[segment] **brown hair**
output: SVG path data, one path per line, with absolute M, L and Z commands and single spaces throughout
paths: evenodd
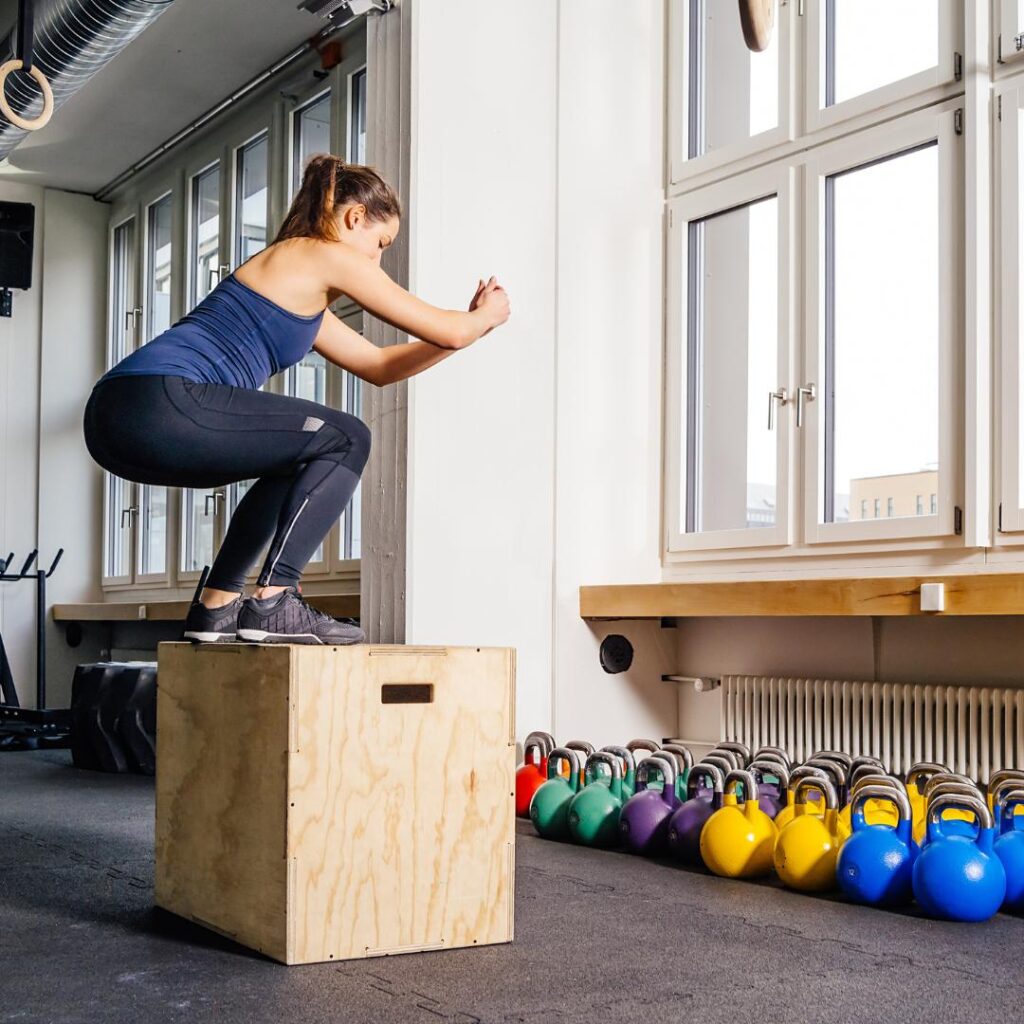
M 356 164 L 346 165 L 342 159 L 327 153 L 311 157 L 306 167 L 300 188 L 273 243 L 296 237 L 312 237 L 327 241 L 339 241 L 335 211 L 346 204 L 359 203 L 365 205 L 367 219 L 374 222 L 385 222 L 394 216 L 401 217 L 401 204 L 394 191 L 372 167 Z

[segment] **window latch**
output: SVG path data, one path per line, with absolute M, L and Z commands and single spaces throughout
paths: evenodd
M 797 389 L 797 428 L 803 427 L 805 403 L 811 401 L 815 400 L 817 396 L 815 383 L 810 383 Z
M 775 407 L 777 402 L 780 407 L 786 405 L 789 400 L 787 392 L 785 388 L 779 388 L 778 390 L 769 392 L 768 401 L 768 431 L 773 430 L 775 425 Z

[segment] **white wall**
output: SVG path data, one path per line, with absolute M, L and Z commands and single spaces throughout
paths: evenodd
M 80 422 L 89 390 L 102 371 L 106 301 L 106 232 L 109 208 L 83 195 L 0 181 L 0 200 L 35 203 L 36 227 L 32 290 L 14 293 L 14 317 L 0 323 L 0 548 L 17 552 L 16 569 L 31 548 L 40 548 L 40 562 L 47 566 L 59 547 L 66 548 L 62 562 L 48 584 L 48 603 L 99 600 L 99 549 L 102 476 L 85 449 Z M 1 583 L 0 588 L 0 623 L 21 702 L 31 707 L 35 697 L 35 589 L 32 583 Z M 57 625 L 47 622 L 49 706 L 68 706 L 73 665 L 96 656 L 92 650 L 68 648 Z
M 656 0 L 621 5 L 610 0 L 529 0 L 514 5 L 496 0 L 417 0 L 414 39 L 410 288 L 430 302 L 465 309 L 479 279 L 495 274 L 510 294 L 512 319 L 466 351 L 411 380 L 409 395 L 407 642 L 512 645 L 518 651 L 518 734 L 544 727 L 609 743 L 626 732 L 667 734 L 675 727 L 675 694 L 659 682 L 660 669 L 648 643 L 633 673 L 608 677 L 598 665 L 597 648 L 603 633 L 578 618 L 579 583 L 660 580 L 658 544 L 660 393 L 662 290 L 664 3 Z

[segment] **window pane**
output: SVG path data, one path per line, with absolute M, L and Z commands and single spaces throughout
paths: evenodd
M 214 489 L 195 490 L 188 488 L 182 492 L 182 507 L 181 570 L 185 572 L 201 571 L 205 565 L 212 564 L 214 555 L 214 530 L 216 514 L 216 493 Z
M 129 524 L 130 516 L 124 516 L 124 523 L 122 527 L 122 512 L 129 507 L 129 484 L 121 478 L 114 476 L 108 472 L 104 472 L 105 486 L 106 532 L 104 551 L 104 576 L 109 577 L 124 577 L 130 574 L 130 548 L 131 532 Z
M 129 319 L 135 308 L 135 284 L 136 264 L 134 248 L 135 238 L 135 221 L 131 220 L 115 228 L 113 237 L 110 356 L 108 369 L 128 355 L 133 346 L 134 334 L 132 327 L 136 318 Z
M 330 126 L 331 104 L 330 93 L 294 114 L 294 122 L 292 185 L 291 192 L 293 197 L 298 191 L 306 164 L 313 155 L 331 153 Z
M 767 527 L 776 523 L 776 432 L 768 430 L 768 396 L 778 388 L 777 264 L 778 200 L 773 197 L 689 224 L 690 270 L 689 292 L 687 425 L 685 522 L 680 527 L 688 532 Z
M 144 574 L 163 574 L 166 570 L 167 528 L 167 488 L 140 484 L 139 543 L 139 573 Z
M 826 105 L 832 105 L 937 66 L 938 61 L 938 38 L 939 0 L 826 0 Z
M 938 148 L 936 143 L 826 179 L 826 223 L 834 225 L 826 234 L 826 304 L 825 469 L 824 522 L 838 522 L 854 518 L 863 500 L 873 501 L 877 511 L 882 499 L 892 497 L 894 517 L 918 516 L 917 495 L 938 489 L 939 297 Z
M 147 340 L 151 340 L 171 326 L 170 312 L 172 273 L 172 240 L 171 233 L 172 211 L 172 197 L 168 195 L 149 208 L 148 231 L 148 251 L 147 266 L 149 275 L 147 301 Z
M 327 364 L 325 358 L 318 353 L 310 351 L 298 363 L 287 369 L 285 380 L 285 394 L 315 402 L 322 405 L 326 403 L 327 380 Z M 325 556 L 322 543 L 311 557 L 310 562 L 322 562 Z
M 236 265 L 240 265 L 265 247 L 267 242 L 268 206 L 268 139 L 264 136 L 256 141 L 242 148 L 238 154 L 238 191 L 236 201 Z
M 352 115 L 350 119 L 352 137 L 350 145 L 350 161 L 360 164 L 366 164 L 366 133 L 367 115 L 366 98 L 367 94 L 366 83 L 366 73 L 365 68 L 353 77 Z
M 737 4 L 712 0 L 690 0 L 689 94 L 690 98 L 688 155 L 692 158 L 752 137 L 778 126 L 779 82 L 778 31 L 773 31 L 769 47 L 760 53 L 751 52 L 744 42 Z
M 191 286 L 191 292 L 194 303 L 198 303 L 210 292 L 217 282 L 216 273 L 219 267 L 220 223 L 220 172 L 219 165 L 193 179 L 192 214 L 191 264 L 193 276 Z

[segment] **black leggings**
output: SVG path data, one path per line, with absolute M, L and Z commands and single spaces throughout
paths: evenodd
M 271 544 L 258 581 L 261 586 L 296 585 L 307 562 L 350 501 L 369 455 L 372 433 L 356 416 L 298 398 L 220 384 L 196 383 L 174 375 L 124 375 L 99 382 L 92 391 L 84 415 L 84 436 L 89 453 L 100 466 L 121 478 L 143 484 L 204 489 L 258 477 L 239 503 L 213 564 L 206 586 L 241 594 L 250 569 L 267 543 Z

